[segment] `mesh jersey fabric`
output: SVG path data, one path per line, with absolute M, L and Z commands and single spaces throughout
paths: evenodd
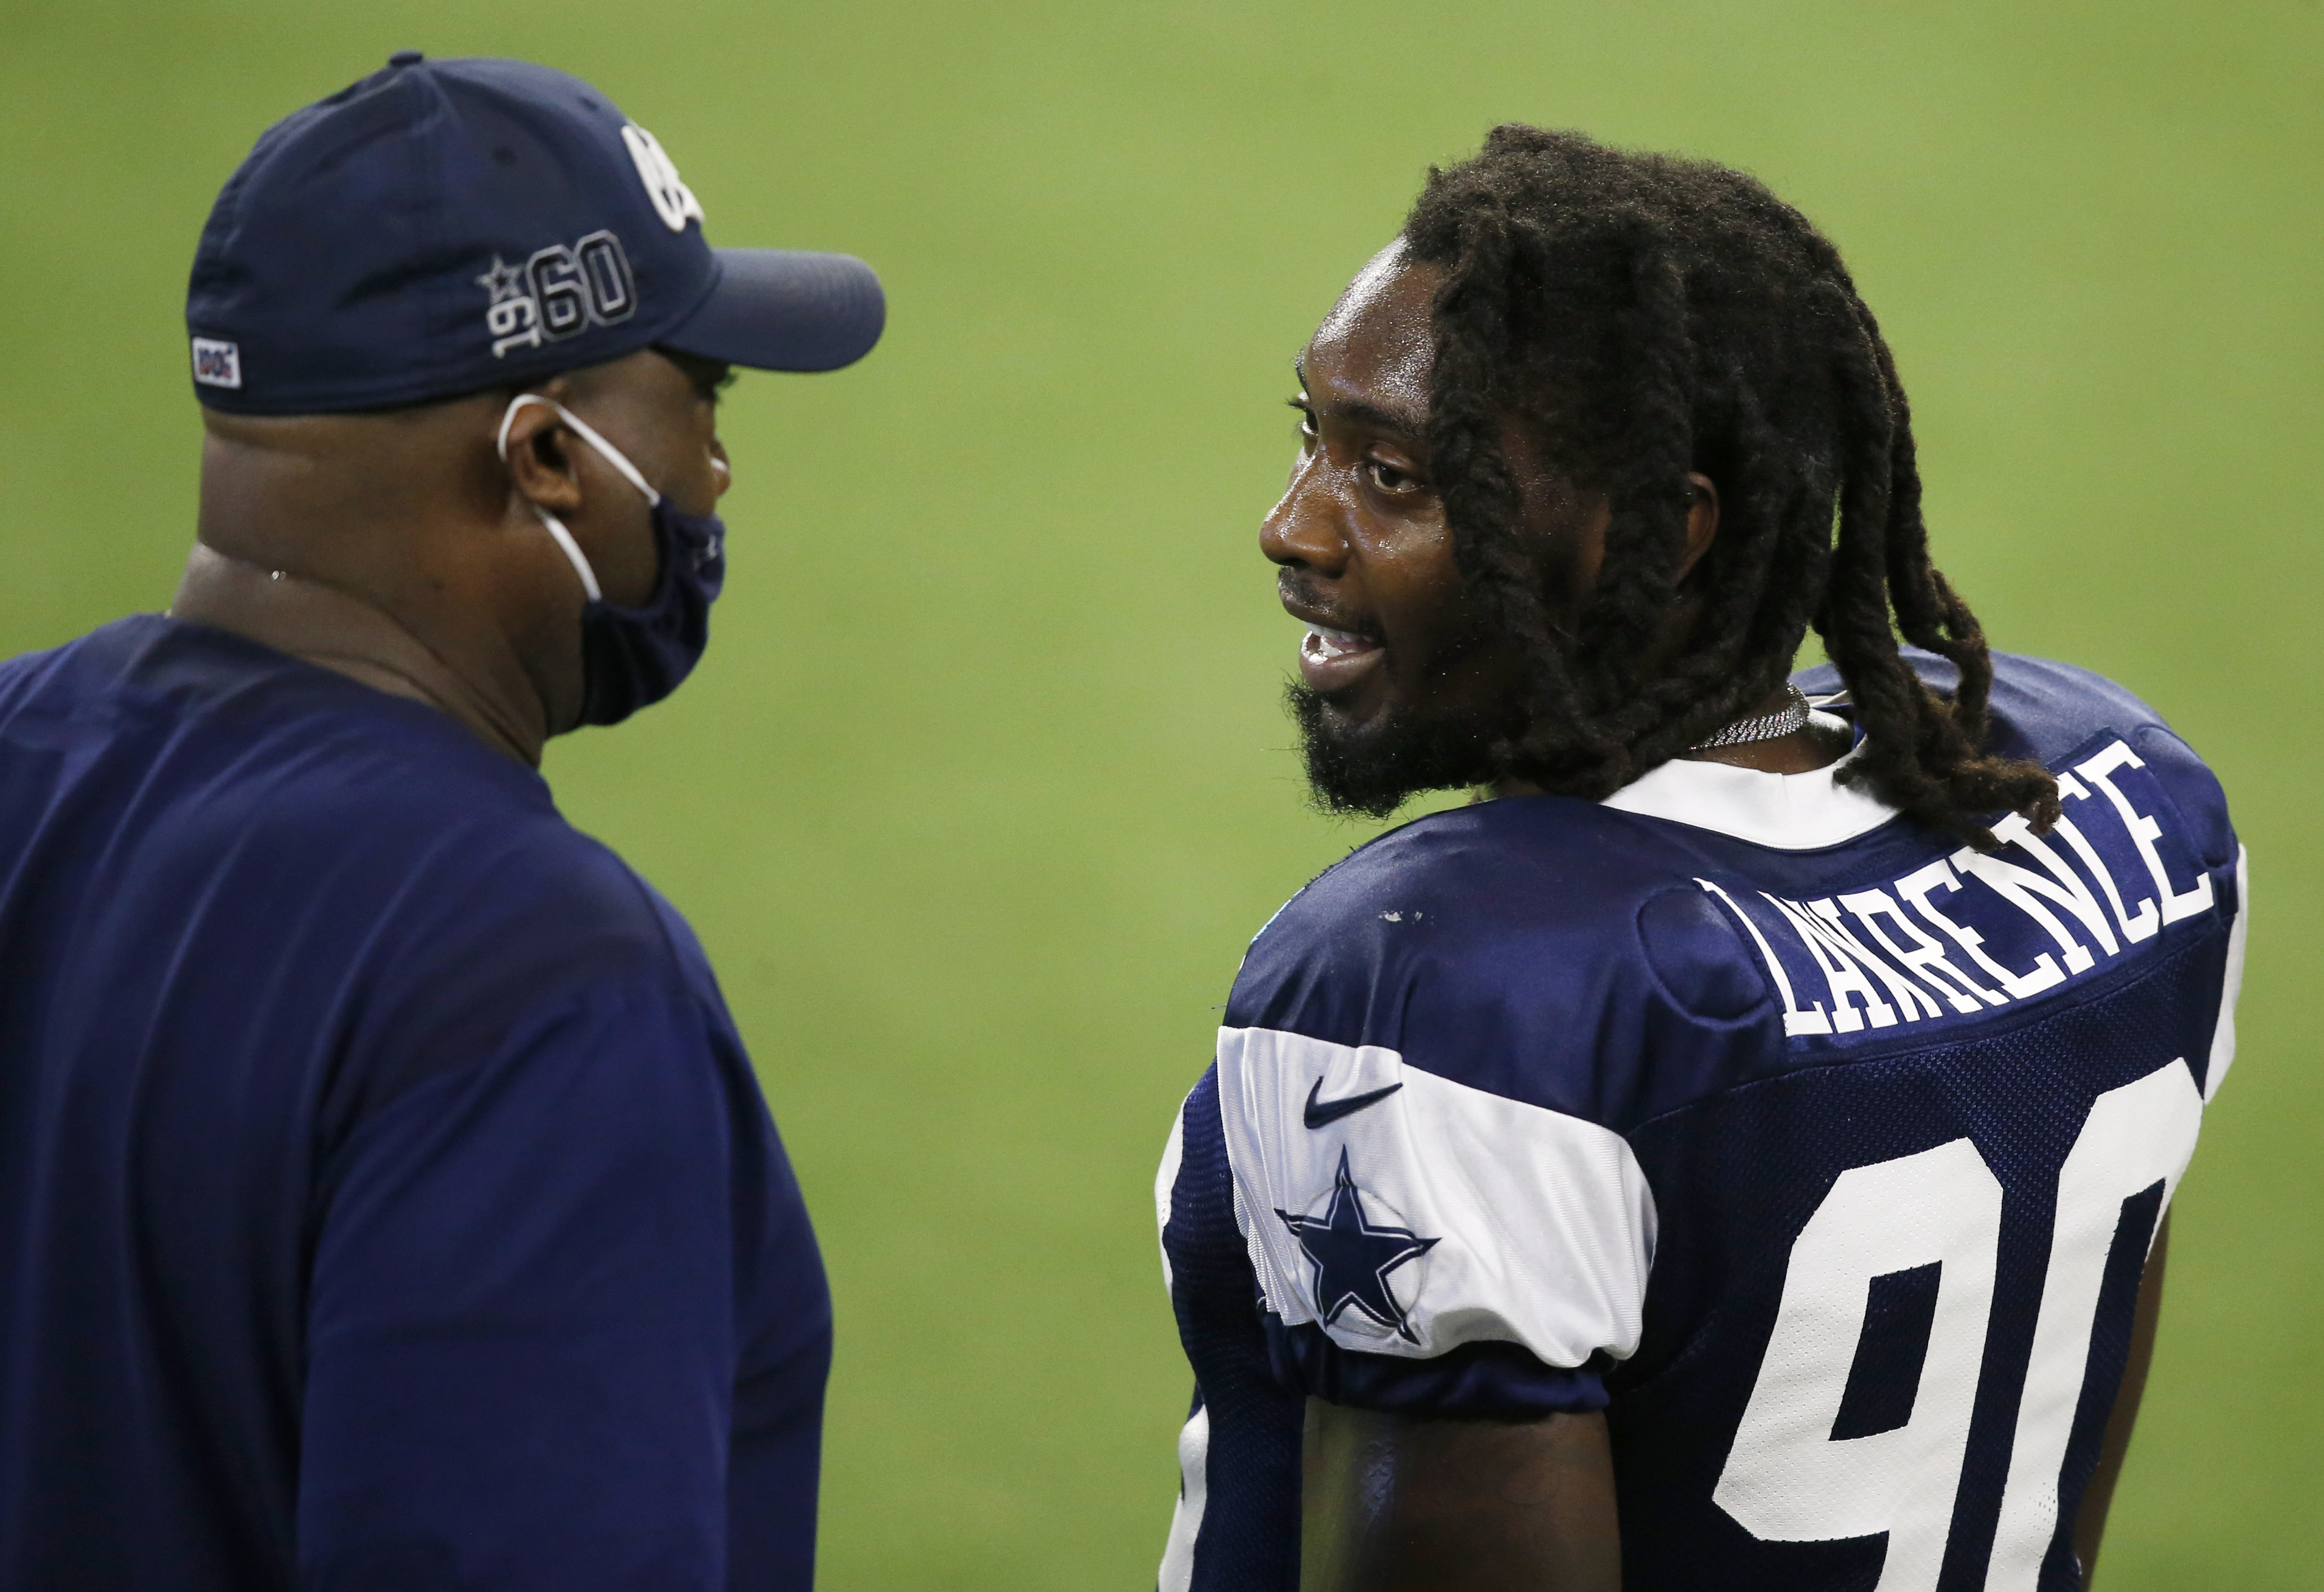
M 1217 1062 L 1181 1110 L 1160 1189 L 1165 1259 L 1198 1399 L 1163 1579 L 1166 1591 L 1296 1587 L 1300 1405 L 1305 1397 L 1438 1416 L 1605 1409 L 1613 1444 L 1630 1587 L 2068 1589 L 2080 1582 L 2067 1534 L 2122 1372 L 2140 1268 L 2231 1051 L 2244 880 L 2218 784 L 2151 710 L 2110 683 L 2059 663 L 1997 657 L 1995 746 L 2059 770 L 2069 820 L 2046 838 L 2006 824 L 1990 856 L 1891 814 L 1795 849 L 1721 832 L 1717 811 L 1517 797 L 1433 815 L 1376 840 L 1306 887 L 1254 940 L 1228 1006 Z

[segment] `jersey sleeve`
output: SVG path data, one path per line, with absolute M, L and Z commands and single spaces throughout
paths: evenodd
M 1602 1407 L 1602 1367 L 1636 1349 L 1655 1235 L 1655 1208 L 1644 1175 L 1622 1136 L 1595 1123 L 1410 1066 L 1394 1049 L 1340 1045 L 1285 1030 L 1222 1028 L 1217 1052 L 1218 1106 L 1237 1212 L 1279 1369 L 1307 1393 L 1336 1402 L 1417 1413 L 1516 1415 Z
M 1652 1197 L 1626 1142 L 1596 1124 L 1443 1079 L 1378 1047 L 1347 1048 L 1278 1029 L 1222 1028 L 1215 1064 L 1185 1101 L 1167 1143 L 1155 1188 L 1166 1284 L 1197 1387 L 1177 1444 L 1180 1486 L 1157 1580 L 1161 1592 L 1292 1592 L 1298 1581 L 1302 1433 L 1305 1398 L 1421 1415 L 1524 1417 L 1604 1407 L 1603 1368 L 1636 1348 L 1656 1222 Z
M 2235 1059 L 2236 1044 L 2236 1013 L 2243 977 L 2248 927 L 2249 865 L 2247 852 L 2238 846 L 2233 874 L 2234 893 L 2233 916 L 2227 939 L 2218 1008 L 2214 1023 L 2203 1086 L 2205 1102 L 2215 1097 Z
M 1297 1584 L 1302 1436 L 1305 1396 L 1277 1375 L 1238 1211 L 1239 1202 L 1222 1135 L 1217 1069 L 1212 1068 L 1190 1093 L 1174 1124 L 1156 1185 L 1165 1275 L 1181 1342 L 1195 1376 L 1195 1396 L 1176 1443 L 1180 1484 L 1157 1580 L 1158 1592 L 1295 1592 Z
M 674 975 L 663 972 L 550 997 L 471 1065 L 438 1067 L 364 1116 L 332 1156 L 313 1256 L 298 1510 L 301 1586 L 318 1592 L 480 1586 L 567 1591 L 644 1586 L 708 1592 L 726 1586 L 726 1467 L 738 1363 L 738 1244 L 752 1244 L 763 1215 L 745 1209 L 764 1118 L 739 1055 L 725 1055 L 706 1011 Z

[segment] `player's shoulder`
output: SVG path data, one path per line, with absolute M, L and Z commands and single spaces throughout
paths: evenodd
M 1254 940 L 1244 965 L 1254 987 L 1298 965 L 1330 971 L 1443 963 L 1485 979 L 1559 980 L 1558 968 L 1575 968 L 1625 955 L 1639 911 L 1682 886 L 1692 891 L 1687 855 L 1625 814 L 1584 800 L 1556 796 L 1520 796 L 1481 802 L 1425 816 L 1373 840 L 1318 876 L 1285 905 Z
M 2122 732 L 2164 723 L 2161 714 L 2126 686 L 2094 671 L 2059 660 L 1997 651 L 1990 654 L 1994 677 L 1990 697 L 1994 750 L 2051 764 L 2103 727 Z M 1958 672 L 1944 658 L 1908 646 L 1901 649 L 1904 660 L 1926 684 L 1948 695 L 1957 686 Z M 1825 663 L 1800 673 L 1796 681 L 1811 696 L 1842 689 L 1837 669 Z
M 1393 1050 L 1406 1065 L 1505 1097 L 1608 1124 L 1632 1119 L 1665 1090 L 1634 1063 L 1655 1049 L 1659 1072 L 1698 1072 L 1699 1052 L 1762 1044 L 1767 988 L 1748 945 L 1694 879 L 1690 853 L 1655 824 L 1596 804 L 1556 796 L 1496 799 L 1431 815 L 1380 837 L 1318 877 L 1281 909 L 1250 945 L 1227 1011 L 1228 1026 L 1289 1033 L 1334 1046 Z
M 1425 815 L 1373 839 L 1317 876 L 1271 918 L 1252 948 L 1290 949 L 1321 935 L 1343 949 L 1354 935 L 1386 947 L 1416 948 L 1419 943 L 1480 951 L 1512 938 L 1593 940 L 1643 897 L 1686 877 L 1684 857 L 1600 804 L 1563 796 L 1520 796 L 1481 801 Z
M 2214 772 L 2159 712 L 2126 686 L 2097 672 L 2061 661 L 2024 655 L 1994 652 L 1988 749 L 2001 755 L 2031 759 L 2064 774 L 2119 741 L 2153 778 L 2187 821 L 2207 855 L 2234 855 L 2225 794 Z M 1945 658 L 1909 647 L 1903 655 L 1926 684 L 1948 694 L 1956 686 L 1959 674 Z M 1813 695 L 1842 690 L 1838 672 L 1826 663 L 1795 676 L 1803 690 Z

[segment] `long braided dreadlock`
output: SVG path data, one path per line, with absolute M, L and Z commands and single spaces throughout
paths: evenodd
M 1595 799 L 1701 741 L 1779 687 L 1811 623 L 1849 687 L 1868 745 L 1840 777 L 1866 785 L 1899 810 L 1984 847 L 1995 843 L 1983 815 L 2016 810 L 2044 829 L 2059 814 L 2055 781 L 2037 765 L 1984 755 L 1992 667 L 1978 622 L 1930 561 L 1908 408 L 1889 351 L 1833 246 L 1800 214 L 1747 175 L 1709 163 L 1611 150 L 1582 135 L 1511 124 L 1495 129 L 1478 156 L 1432 174 L 1403 231 L 1411 259 L 1441 267 L 1427 437 L 1461 570 L 1528 655 L 1527 698 L 1489 754 L 1495 773 Z M 1562 607 L 1518 533 L 1520 494 L 1499 439 L 1514 412 L 1563 474 L 1611 505 L 1598 583 L 1576 609 Z M 1703 601 L 1692 642 L 1669 662 L 1653 662 L 1686 542 L 1690 470 L 1721 488 L 1721 529 L 1687 584 Z M 1951 661 L 1960 679 L 1950 699 L 1926 689 L 1898 652 L 1903 639 Z

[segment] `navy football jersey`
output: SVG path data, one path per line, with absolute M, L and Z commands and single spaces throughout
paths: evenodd
M 1307 886 L 1255 939 L 1233 989 L 1213 1066 L 1182 1108 L 1157 1186 L 1165 1267 L 1197 1396 L 1179 1444 L 1183 1486 L 1160 1576 L 1163 1592 L 1291 1592 L 1297 1583 L 1304 1400 L 1445 1417 L 1607 1412 L 1629 1588 L 2060 1592 L 2080 1585 L 2069 1531 L 2123 1374 L 2143 1261 L 2233 1051 L 2232 1007 L 2242 959 L 2244 865 L 2217 780 L 2151 710 L 2110 683 L 2054 662 L 1997 658 L 1995 750 L 2038 759 L 2058 775 L 2065 818 L 2045 835 L 2008 816 L 1981 854 L 1820 771 L 1786 777 L 1694 760 L 1668 763 L 1600 805 L 1551 796 L 1496 800 L 1429 816 L 1374 841 Z

